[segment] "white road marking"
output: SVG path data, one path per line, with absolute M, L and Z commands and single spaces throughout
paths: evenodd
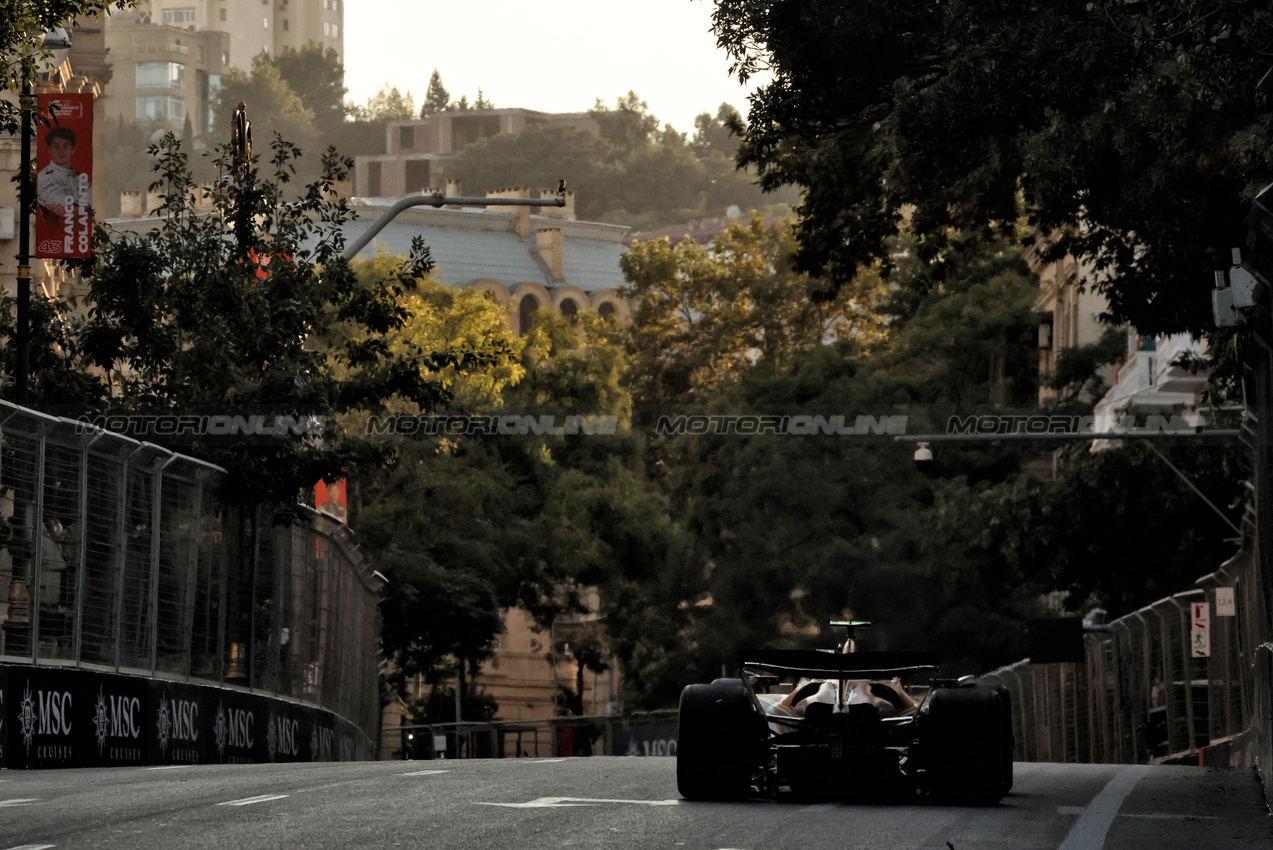
M 1104 846 L 1106 836 L 1124 800 L 1148 771 L 1148 766 L 1138 765 L 1121 769 L 1092 800 L 1072 828 L 1058 850 L 1095 850 Z
M 216 804 L 222 806 L 243 806 L 285 798 L 289 796 L 288 794 L 268 794 L 232 801 L 228 801 Z
M 180 764 L 182 765 L 171 765 L 147 767 L 140 768 L 140 770 L 148 771 L 153 770 L 162 770 L 183 769 L 189 767 L 189 765 Z
M 557 797 L 543 797 L 524 803 L 477 803 L 481 805 L 515 808 L 540 808 L 582 806 L 597 804 L 628 804 L 652 806 L 671 806 L 680 804 L 681 800 L 662 800 L 658 801 L 644 800 Z
M 1149 813 L 1147 814 L 1120 814 L 1118 817 L 1157 820 L 1222 820 L 1223 818 L 1219 816 L 1212 816 L 1168 813 Z
M 24 805 L 31 803 L 38 802 L 38 798 L 13 798 L 15 799 L 0 800 L 0 807 L 8 807 Z
M 6 849 L 8 850 L 48 850 L 55 847 L 57 845 L 49 844 L 31 844 L 27 845 L 22 845 Z
M 423 770 L 421 771 L 397 774 L 399 776 L 425 776 L 443 774 L 450 771 L 444 770 Z

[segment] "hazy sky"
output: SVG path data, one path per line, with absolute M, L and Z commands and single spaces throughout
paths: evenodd
M 422 104 L 432 70 L 437 68 L 452 99 L 475 98 L 479 86 L 496 107 L 517 107 L 554 112 L 586 111 L 599 96 L 608 106 L 631 88 L 660 120 L 692 135 L 694 117 L 728 102 L 747 114 L 746 92 L 728 73 L 729 62 L 710 31 L 711 0 L 639 0 L 621 3 L 616 0 L 352 0 L 345 4 L 345 69 L 349 99 L 362 104 L 387 82 L 413 94 L 417 108 Z

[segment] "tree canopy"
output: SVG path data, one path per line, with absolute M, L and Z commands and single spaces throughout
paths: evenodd
M 1273 18 L 1258 0 L 1170 0 L 1016 3 L 1005 0 L 907 0 L 882 5 L 829 0 L 717 0 L 713 23 L 719 42 L 734 58 L 733 70 L 742 80 L 763 69 L 774 76 L 753 95 L 739 162 L 755 167 L 764 187 L 804 186 L 800 231 L 802 268 L 826 272 L 835 283 L 850 279 L 857 267 L 887 256 L 886 245 L 908 207 L 928 258 L 942 254 L 950 227 L 974 233 L 1011 227 L 1022 209 L 1037 229 L 1053 238 L 1048 255 L 1074 254 L 1096 269 L 1089 283 L 1105 293 L 1113 322 L 1130 322 L 1146 333 L 1203 330 L 1210 322 L 1211 270 L 1227 266 L 1228 248 L 1242 243 L 1242 219 L 1252 195 L 1273 176 L 1273 119 L 1266 94 L 1255 89 L 1273 59 Z
M 754 177 L 736 169 L 723 120 L 734 112 L 723 105 L 714 119 L 708 112 L 700 116 L 694 141 L 659 120 L 636 94 L 630 91 L 611 107 L 598 101 L 587 115 L 597 122 L 599 133 L 595 134 L 546 122 L 530 125 L 519 134 L 498 134 L 472 143 L 447 162 L 446 174 L 475 189 L 512 185 L 553 186 L 563 177 L 575 192 L 578 217 L 630 226 L 637 230 L 650 230 L 707 216 L 720 218 L 732 204 L 745 211 L 768 205 L 788 212 L 796 194 L 790 190 L 768 200 L 754 184 Z

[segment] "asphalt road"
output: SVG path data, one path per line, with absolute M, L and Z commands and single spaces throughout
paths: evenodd
M 882 805 L 756 801 L 726 804 L 685 802 L 676 795 L 674 758 L 594 758 L 135 768 L 21 772 L 0 770 L 0 850 L 199 848 L 332 848 L 466 848 L 526 850 L 545 848 L 679 848 L 719 850 L 926 848 L 964 850 L 1059 848 L 1066 850 L 1273 847 L 1273 828 L 1254 773 L 1197 768 L 1033 764 L 1017 765 L 1014 791 L 995 808 L 960 808 L 923 804 Z

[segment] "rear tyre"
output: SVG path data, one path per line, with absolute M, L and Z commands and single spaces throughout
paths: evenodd
M 933 693 L 923 735 L 928 767 L 929 787 L 934 798 L 941 802 L 963 805 L 995 805 L 1010 791 L 1013 780 L 1010 696 L 1002 686 L 975 685 L 971 687 L 939 689 Z
M 744 684 L 739 679 L 720 679 L 710 684 L 695 684 L 685 688 L 680 699 L 677 751 L 677 786 L 681 796 L 691 800 L 739 800 L 750 794 L 753 775 L 762 766 L 768 733 L 764 718 L 756 709 Z

